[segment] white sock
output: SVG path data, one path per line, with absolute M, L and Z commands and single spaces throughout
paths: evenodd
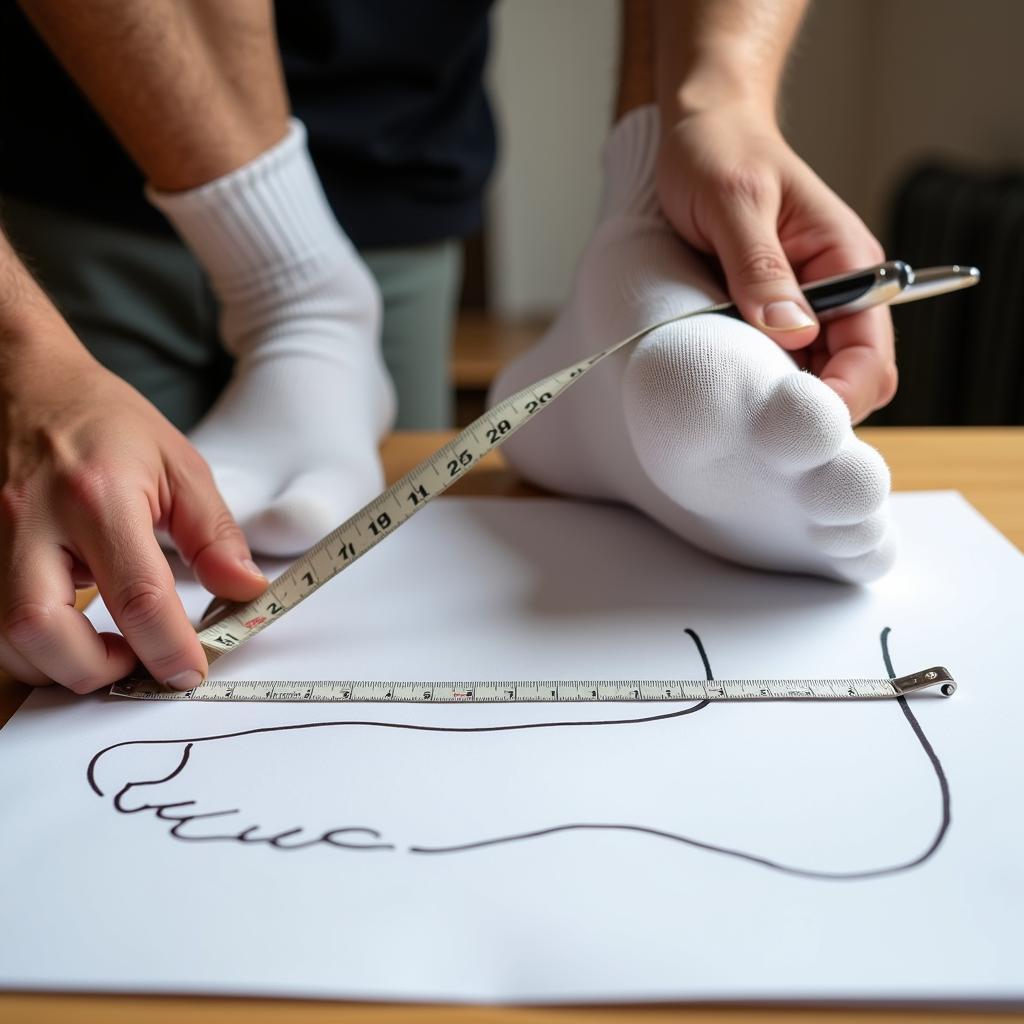
M 218 487 L 256 552 L 290 556 L 308 547 L 382 489 L 384 483 L 376 445 L 394 418 L 394 393 L 382 361 L 379 348 L 380 299 L 373 278 L 333 216 L 309 156 L 303 125 L 294 120 L 285 139 L 245 166 L 206 185 L 179 194 L 148 192 L 150 200 L 163 211 L 204 267 L 220 303 L 222 340 L 238 361 L 227 388 L 189 437 L 211 465 Z
M 547 489 L 631 504 L 697 546 L 722 557 L 758 568 L 811 573 L 851 581 L 867 581 L 885 573 L 895 558 L 888 511 L 889 473 L 877 452 L 854 436 L 846 407 L 832 390 L 796 365 L 770 338 L 746 324 L 723 316 L 705 316 L 665 327 L 598 366 L 503 448 L 517 471 Z M 702 261 L 675 233 L 659 212 L 653 184 L 659 129 L 657 110 L 650 106 L 632 112 L 615 127 L 605 149 L 605 188 L 599 224 L 580 260 L 571 296 L 551 329 L 535 348 L 505 370 L 492 391 L 492 403 L 542 377 L 664 318 L 724 300 Z

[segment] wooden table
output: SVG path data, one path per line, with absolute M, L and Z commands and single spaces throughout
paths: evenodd
M 453 386 L 458 390 L 471 390 L 486 392 L 502 368 L 534 345 L 548 324 L 546 319 L 509 320 L 499 319 L 481 311 L 462 311 L 458 317 L 452 351 L 451 378 Z
M 806 1024 L 824 1019 L 830 1024 L 899 1022 L 905 1024 L 936 1020 L 966 1024 L 980 1020 L 978 1013 L 893 1011 L 825 1011 L 821 1009 L 676 1008 L 662 1007 L 523 1009 L 518 1008 L 422 1007 L 238 999 L 12 994 L 0 994 L 0 1020 L 4 1024 L 70 1021 L 106 1024 L 160 1023 L 183 1020 L 221 1024 L 262 1024 L 269 1021 L 305 1024 L 504 1024 L 574 1024 L 584 1021 L 649 1024 L 677 1019 L 689 1024 L 778 1024 L 791 1021 Z M 1024 428 L 876 428 L 859 433 L 884 454 L 892 469 L 896 490 L 957 489 L 1022 550 L 1024 546 Z M 450 494 L 524 496 L 540 493 L 516 480 L 495 453 L 451 489 Z M 383 446 L 389 480 L 395 479 L 451 437 L 444 433 L 397 434 Z M 0 680 L 0 723 L 5 722 L 30 691 L 19 684 Z M 1001 1020 L 1024 1021 L 1024 1013 L 1000 1016 Z

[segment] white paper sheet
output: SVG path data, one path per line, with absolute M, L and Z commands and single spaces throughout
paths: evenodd
M 0 734 L 0 985 L 11 987 L 479 1001 L 640 1000 L 1024 1000 L 1022 773 L 1024 686 L 1018 668 L 1024 558 L 955 494 L 906 494 L 895 498 L 905 549 L 896 572 L 869 589 L 749 572 L 705 557 L 628 510 L 552 501 L 450 500 L 439 502 L 247 648 L 217 663 L 216 675 L 235 678 L 522 678 L 703 677 L 702 648 L 717 677 L 884 676 L 883 629 L 896 674 L 945 663 L 961 683 L 953 699 L 925 695 L 900 703 L 711 705 L 353 706 L 162 704 L 38 691 Z M 185 604 L 196 614 L 207 595 L 183 582 Z

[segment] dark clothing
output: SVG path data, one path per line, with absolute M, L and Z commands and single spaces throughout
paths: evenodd
M 482 81 L 487 50 L 489 0 L 431 3 L 420 0 L 282 0 L 277 5 L 278 34 L 294 114 L 306 124 L 313 158 L 337 217 L 358 248 L 415 245 L 470 234 L 480 225 L 482 189 L 495 160 L 494 128 Z M 0 2 L 0 193 L 126 226 L 168 233 L 169 225 L 143 198 L 141 175 L 14 3 Z

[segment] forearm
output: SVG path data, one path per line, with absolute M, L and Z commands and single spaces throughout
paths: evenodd
M 779 86 L 788 54 L 807 6 L 806 0 L 654 0 L 654 78 L 656 97 L 664 119 L 671 123 L 684 116 L 729 103 L 741 103 L 774 118 Z
M 277 47 L 271 0 L 93 0 L 71 5 L 64 0 L 21 0 L 23 9 L 58 58 L 154 186 L 167 192 L 192 188 L 232 171 L 282 139 L 287 129 L 288 104 Z

